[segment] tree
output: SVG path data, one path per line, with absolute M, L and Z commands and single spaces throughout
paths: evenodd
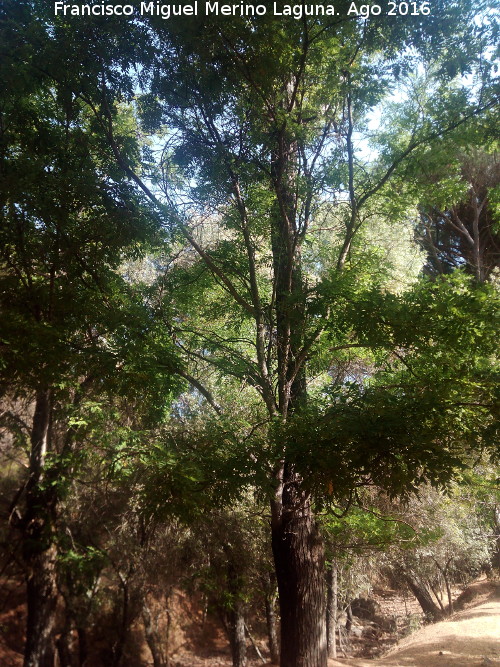
M 165 280 L 177 285 L 173 305 L 158 304 L 157 317 L 178 310 L 165 324 L 189 366 L 189 380 L 218 412 L 217 393 L 207 390 L 202 373 L 209 367 L 219 376 L 245 383 L 256 419 L 240 445 L 244 454 L 257 431 L 262 447 L 252 454 L 256 477 L 268 495 L 272 514 L 272 539 L 280 599 L 282 667 L 323 667 L 326 663 L 324 608 L 323 544 L 314 513 L 313 489 L 323 478 L 316 453 L 309 468 L 288 425 L 306 419 L 315 395 L 314 377 L 328 375 L 335 359 L 358 347 L 376 349 L 378 343 L 358 331 L 360 315 L 369 313 L 381 294 L 371 289 L 380 277 L 357 250 L 358 233 L 380 209 L 392 176 L 407 165 L 416 148 L 429 145 L 492 104 L 488 87 L 490 68 L 483 51 L 493 24 L 473 25 L 474 10 L 467 2 L 436 3 L 430 16 L 349 18 L 349 3 L 341 2 L 338 16 L 283 17 L 278 22 L 274 16 L 193 17 L 189 20 L 131 19 L 128 41 L 116 22 L 72 25 L 62 17 L 51 20 L 54 44 L 75 44 L 47 65 L 47 76 L 59 81 L 62 67 L 71 73 L 71 87 L 77 99 L 87 103 L 122 172 L 149 198 L 168 229 L 189 248 L 187 266 L 178 265 Z M 348 432 L 310 438 L 302 450 L 310 453 L 317 442 L 325 444 L 325 456 L 334 471 L 341 450 L 357 460 L 357 474 L 380 476 L 381 483 L 399 491 L 427 477 L 439 482 L 449 473 L 451 457 L 438 457 L 436 441 L 429 453 L 411 439 L 414 468 L 400 464 L 406 444 L 404 425 L 412 418 L 411 405 L 420 391 L 400 396 L 399 409 L 394 411 L 391 390 L 353 394 L 343 422 Z M 419 66 L 419 57 L 435 63 L 434 86 L 444 100 L 437 119 L 415 109 L 405 132 L 387 144 L 375 166 L 364 165 L 355 146 L 356 130 L 398 77 Z M 118 125 L 120 104 L 135 94 L 131 63 L 140 62 L 138 79 L 148 88 L 137 104 L 144 130 L 164 132 L 161 159 L 144 176 L 128 155 L 130 135 Z M 327 261 L 314 261 L 314 231 L 327 199 L 339 221 L 339 238 Z M 372 409 L 378 409 L 385 426 L 400 424 L 386 449 L 375 436 L 363 450 L 360 436 L 368 434 Z M 481 92 L 463 86 L 453 95 L 448 84 L 458 75 L 480 68 L 486 80 Z M 335 479 L 339 496 L 350 491 L 353 477 L 343 465 Z M 349 430 L 356 416 L 365 420 L 353 439 Z M 426 438 L 440 423 L 437 419 L 427 425 Z M 86 64 L 85 74 L 79 78 L 74 65 Z M 361 310 L 363 289 L 371 301 Z M 307 471 L 315 472 L 312 486 L 304 476 Z M 355 302 L 359 311 L 353 315 L 348 306 Z M 199 291 L 195 301 L 189 281 Z
M 28 613 L 25 666 L 53 666 L 57 594 L 56 576 L 58 515 L 60 503 L 81 460 L 82 448 L 103 412 L 112 413 L 109 397 L 111 390 L 118 395 L 126 393 L 140 376 L 139 362 L 129 356 L 135 340 L 146 335 L 146 312 L 132 289 L 116 271 L 124 256 L 138 254 L 141 244 L 152 241 L 157 227 L 154 215 L 109 160 L 109 152 L 84 105 L 62 83 L 54 83 L 24 61 L 32 56 L 28 46 L 15 47 L 2 62 L 0 74 L 2 81 L 1 190 L 0 273 L 2 318 L 0 384 L 4 395 L 18 403 L 24 398 L 29 406 L 26 416 L 32 426 L 24 444 L 28 459 L 27 473 L 10 507 L 11 517 L 22 534 L 22 554 L 26 570 Z M 170 392 L 169 374 L 156 375 L 164 406 Z M 17 39 L 11 23 L 5 22 L 2 32 L 6 49 Z M 41 38 L 40 25 L 33 21 L 30 26 L 33 39 Z M 124 112 L 121 119 L 125 125 L 131 121 Z
M 495 492 L 487 480 L 487 468 L 480 464 L 475 471 L 468 471 L 443 494 L 429 487 L 422 487 L 418 498 L 413 497 L 399 507 L 398 515 L 408 523 L 415 531 L 412 543 L 393 544 L 386 554 L 386 560 L 397 582 L 408 586 L 418 601 L 428 619 L 438 619 L 453 613 L 452 585 L 466 585 L 488 566 L 494 546 L 491 531 L 491 506 L 485 499 L 494 502 Z M 478 473 L 483 477 L 479 484 Z M 478 503 L 478 496 L 484 500 Z
M 174 329 L 176 339 L 190 361 L 246 382 L 258 393 L 270 421 L 285 422 L 302 411 L 310 398 L 310 373 L 327 370 L 330 359 L 321 358 L 322 342 L 337 338 L 336 351 L 363 344 L 350 336 L 350 326 L 338 333 L 339 303 L 344 294 L 340 285 L 352 290 L 360 272 L 349 273 L 358 229 L 369 220 L 388 180 L 419 145 L 427 144 L 478 110 L 472 107 L 457 116 L 456 106 L 443 110 L 438 128 L 417 116 L 410 135 L 373 170 L 363 170 L 354 147 L 354 133 L 364 114 L 385 92 L 387 78 L 410 64 L 405 47 L 421 48 L 428 58 L 440 53 L 437 43 L 443 38 L 436 16 L 424 25 L 371 21 L 364 23 L 318 18 L 286 21 L 277 28 L 275 19 L 217 21 L 210 16 L 203 24 L 180 22 L 152 26 L 163 47 L 152 67 L 151 92 L 142 98 L 141 111 L 147 128 L 155 117 L 175 132 L 166 147 L 156 176 L 164 194 L 162 208 L 166 220 L 177 227 L 200 259 L 188 273 L 210 305 L 203 313 L 185 319 Z M 323 562 L 323 545 L 313 513 L 313 498 L 298 468 L 271 428 L 263 461 L 271 485 L 272 534 L 281 610 L 281 665 L 325 665 Z M 326 192 L 333 192 L 342 226 L 341 239 L 324 272 L 308 265 L 304 257 Z M 396 60 L 389 65 L 377 58 L 381 49 Z M 207 231 L 212 224 L 222 230 L 216 239 Z M 460 4 L 462 28 L 466 23 L 464 4 Z M 452 14 L 437 14 L 454 26 Z M 185 177 L 178 185 L 172 174 Z M 329 322 L 337 335 L 328 333 Z
M 415 205 L 417 221 L 415 228 L 416 239 L 427 255 L 425 272 L 430 275 L 446 274 L 460 268 L 475 276 L 479 282 L 490 279 L 497 273 L 499 258 L 498 221 L 498 204 L 499 167 L 496 153 L 497 143 L 493 128 L 496 114 L 491 109 L 477 119 L 441 138 L 431 146 L 423 145 L 416 150 L 411 162 L 397 178 L 398 192 L 391 205 L 397 208 L 398 200 L 406 202 L 408 211 Z M 390 139 L 387 132 L 382 132 L 382 144 L 397 142 L 397 136 L 408 131 L 414 111 L 407 101 L 389 104 L 384 113 L 384 124 L 390 123 L 394 131 Z M 432 91 L 425 77 L 416 77 L 405 94 L 422 108 Z M 428 114 L 428 121 L 437 120 L 444 104 L 451 102 L 445 98 L 421 112 Z M 472 78 L 471 85 L 478 85 Z
M 495 155 L 479 150 L 475 150 L 460 156 L 460 171 L 468 191 L 463 199 L 443 210 L 437 205 L 422 205 L 418 230 L 421 243 L 428 255 L 428 270 L 430 274 L 445 273 L 463 265 L 479 281 L 487 280 L 498 269 L 500 262 L 500 241 L 498 233 L 498 224 L 491 199 L 500 183 L 500 166 Z

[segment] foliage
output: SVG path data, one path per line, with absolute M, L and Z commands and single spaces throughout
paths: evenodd
M 443 487 L 456 472 L 469 464 L 484 450 L 489 450 L 495 461 L 497 457 L 498 372 L 495 365 L 498 306 L 496 289 L 489 284 L 470 289 L 470 280 L 457 274 L 446 281 L 417 283 L 411 291 L 399 296 L 371 291 L 349 307 L 359 319 L 360 346 L 371 347 L 377 361 L 377 369 L 363 382 L 352 381 L 326 388 L 321 407 L 309 406 L 278 431 L 277 439 L 286 439 L 288 455 L 296 462 L 307 484 L 325 499 L 340 500 L 347 498 L 362 484 L 375 484 L 395 496 L 401 495 L 427 481 Z
M 302 600 L 283 620 L 307 617 L 309 575 L 321 592 L 321 559 L 314 509 L 327 512 L 326 529 L 342 549 L 350 541 L 373 545 L 414 538 L 405 524 L 391 524 L 358 508 L 334 518 L 377 486 L 392 500 L 417 493 L 424 483 L 443 489 L 484 453 L 497 460 L 498 405 L 496 249 L 497 170 L 493 129 L 495 16 L 484 17 L 488 3 L 435 1 L 430 16 L 344 18 L 350 2 L 338 2 L 336 17 L 304 18 L 263 16 L 136 17 L 132 20 L 55 16 L 45 2 L 7 0 L 2 4 L 5 57 L 0 67 L 2 84 L 0 282 L 2 307 L 0 385 L 9 400 L 45 403 L 49 453 L 42 457 L 35 431 L 37 409 L 27 413 L 32 427 L 19 430 L 11 413 L 3 421 L 30 453 L 30 483 L 39 493 L 32 510 L 54 508 L 48 534 L 60 551 L 61 588 L 80 599 L 93 585 L 101 567 L 114 572 L 113 605 L 121 604 L 123 633 L 151 584 L 140 558 L 154 566 L 154 533 L 160 521 L 172 528 L 200 526 L 212 553 L 204 584 L 228 610 L 250 597 L 252 556 L 265 570 L 267 554 L 244 548 L 263 524 L 251 522 L 249 493 L 270 501 L 277 572 L 282 597 L 288 590 L 282 574 L 292 565 Z M 74 486 L 86 478 L 105 509 L 96 545 L 84 530 L 75 540 L 65 538 L 65 528 L 76 531 L 70 500 L 80 498 Z M 434 279 L 418 278 L 408 231 L 413 224 L 427 255 L 426 270 Z M 384 105 L 387 120 L 372 134 L 372 154 L 366 151 L 369 120 Z M 290 542 L 307 525 L 302 550 Z M 321 624 L 321 597 L 309 616 Z M 107 493 L 99 487 L 96 472 L 103 472 Z M 305 633 L 289 626 L 289 639 Z M 128 609 L 128 593 L 139 595 Z

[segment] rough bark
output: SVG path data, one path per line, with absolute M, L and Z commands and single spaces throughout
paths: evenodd
M 281 667 L 326 667 L 327 657 L 325 618 L 324 565 L 324 552 L 323 543 L 310 504 L 310 499 L 301 489 L 290 466 L 286 466 L 281 519 L 278 524 L 273 526 L 272 537 L 273 550 L 278 584 L 281 619 Z
M 324 546 L 313 512 L 311 495 L 303 489 L 302 481 L 291 463 L 284 460 L 276 475 L 276 494 L 272 504 L 272 544 L 278 586 L 281 621 L 281 667 L 327 667 L 324 574 Z M 272 245 L 274 278 L 276 298 L 275 309 L 277 340 L 276 348 L 278 365 L 278 410 L 283 422 L 307 401 L 307 391 L 304 366 L 299 364 L 304 344 L 305 326 L 305 288 L 301 267 L 301 242 L 305 221 L 298 227 L 296 190 L 297 172 L 297 142 L 285 124 L 277 134 L 271 161 L 272 185 L 276 196 L 272 219 Z M 292 80 L 284 88 L 285 107 L 289 110 L 294 106 L 291 100 L 296 89 Z
M 233 667 L 245 667 L 247 663 L 246 626 L 243 605 L 241 601 L 235 600 L 232 604 L 232 609 L 223 608 L 219 608 L 220 617 L 229 640 Z
M 246 653 L 247 651 L 246 641 L 245 622 L 243 611 L 243 604 L 237 600 L 229 614 L 229 633 L 233 667 L 245 667 L 247 663 Z
M 53 667 L 55 655 L 54 632 L 56 620 L 56 610 L 58 593 L 56 582 L 56 547 L 52 544 L 37 554 L 33 554 L 27 559 L 30 569 L 27 584 L 27 605 L 28 611 L 24 667 Z

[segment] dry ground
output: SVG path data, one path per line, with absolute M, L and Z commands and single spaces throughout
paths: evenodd
M 375 660 L 359 659 L 341 659 L 329 662 L 329 667 L 475 667 L 500 665 L 500 585 L 481 580 L 469 588 L 457 601 L 456 607 L 461 610 L 457 612 L 448 620 L 424 627 L 401 642 L 383 657 Z
M 500 584 L 482 580 L 467 588 L 454 604 L 458 612 L 448 620 L 425 627 L 404 639 L 383 656 L 376 659 L 358 658 L 341 659 L 329 662 L 329 667 L 489 667 L 500 666 Z M 24 599 L 18 589 L 10 600 L 9 611 L 0 615 L 0 667 L 22 667 L 21 651 L 24 622 Z M 172 667 L 229 667 L 231 663 L 227 643 L 221 633 L 212 633 L 212 640 L 208 642 L 196 642 L 196 653 L 186 647 L 174 654 L 171 663 Z M 248 667 L 265 667 L 258 657 L 250 646 Z M 392 613 L 397 611 L 393 597 L 389 595 L 388 608 Z M 152 665 L 149 656 L 140 662 L 141 667 Z M 265 641 L 259 641 L 260 647 L 264 649 Z

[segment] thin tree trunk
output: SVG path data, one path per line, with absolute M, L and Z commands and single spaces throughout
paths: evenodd
M 243 612 L 243 604 L 238 599 L 234 604 L 233 608 L 228 615 L 228 629 L 232 658 L 232 663 L 233 667 L 245 667 L 247 663 L 246 653 L 247 649 L 246 643 L 245 620 Z
M 500 576 L 500 505 L 495 505 L 493 509 L 493 517 L 494 527 L 495 541 L 494 550 L 492 558 L 492 566 L 497 572 Z
M 119 667 L 122 663 L 123 655 L 128 634 L 130 621 L 129 606 L 130 601 L 129 592 L 129 587 L 127 579 L 119 572 L 118 574 L 122 591 L 122 605 L 121 622 L 118 631 L 118 637 L 113 647 L 113 652 L 112 667 Z
M 445 608 L 438 590 L 437 591 L 435 587 L 429 579 L 428 581 L 429 587 L 433 594 L 443 614 L 446 612 Z
M 144 597 L 142 608 L 142 616 L 145 633 L 146 641 L 153 657 L 153 663 L 154 667 L 166 667 L 166 663 L 161 646 L 161 641 L 156 627 L 153 621 L 150 609 L 145 598 Z
M 405 574 L 405 579 L 410 589 L 419 603 L 425 615 L 429 617 L 433 620 L 438 620 L 442 618 L 442 613 L 438 607 L 431 598 L 430 594 L 426 588 L 418 582 L 418 580 L 410 574 Z
M 445 570 L 444 574 L 445 584 L 447 592 L 448 600 L 448 615 L 452 615 L 454 610 L 452 593 L 450 584 L 448 576 L 446 570 Z
M 247 624 L 245 622 L 245 628 L 246 634 L 250 640 L 251 643 L 260 660 L 261 660 L 265 665 L 266 661 L 261 652 L 256 642 L 249 629 Z
M 265 596 L 265 606 L 268 640 L 271 662 L 278 665 L 279 663 L 279 646 L 278 641 L 276 617 L 274 605 L 275 603 L 275 593 L 267 592 Z
M 326 611 L 327 629 L 327 641 L 328 657 L 334 659 L 337 657 L 337 645 L 336 641 L 337 621 L 338 589 L 338 574 L 336 562 L 332 561 L 327 571 L 327 607 Z
M 59 659 L 60 667 L 80 667 L 78 654 L 75 650 L 75 643 L 71 628 L 67 627 L 66 629 L 56 641 L 57 651 Z
M 353 616 L 351 604 L 349 604 L 346 609 L 346 621 L 345 628 L 347 633 L 350 633 L 353 623 Z
M 165 649 L 164 651 L 165 667 L 170 667 L 170 642 L 172 626 L 172 621 L 171 600 L 173 589 L 173 587 L 169 587 L 165 595 L 166 628 L 165 629 L 165 639 L 164 643 Z M 206 604 L 204 608 L 203 627 L 206 620 L 205 616 L 206 612 Z
M 453 612 L 453 601 L 451 587 L 450 582 L 448 576 L 448 570 L 449 566 L 452 561 L 452 558 L 449 558 L 444 568 L 437 562 L 439 561 L 434 560 L 443 578 L 445 585 L 447 593 L 448 601 L 448 615 L 451 615 Z M 443 607 L 443 613 L 445 610 Z
M 79 657 L 80 663 L 80 667 L 87 667 L 88 649 L 87 632 L 85 627 L 77 627 L 78 643 Z
M 239 570 L 235 564 L 232 549 L 228 544 L 222 544 L 222 547 L 227 557 L 227 591 L 231 597 L 231 608 L 219 607 L 219 613 L 229 639 L 231 651 L 233 667 L 245 667 L 246 663 L 246 637 L 245 626 L 244 605 L 242 599 L 242 581 Z
M 47 491 L 43 489 L 45 459 L 48 447 L 51 409 L 51 395 L 49 389 L 40 389 L 37 393 L 32 427 L 29 478 L 26 489 L 26 509 L 22 522 L 23 533 L 22 540 L 23 559 L 27 569 L 27 622 L 24 667 L 53 667 L 55 655 L 54 633 L 58 595 L 56 572 L 57 551 L 54 539 L 54 529 L 56 510 L 56 496 L 51 486 Z

